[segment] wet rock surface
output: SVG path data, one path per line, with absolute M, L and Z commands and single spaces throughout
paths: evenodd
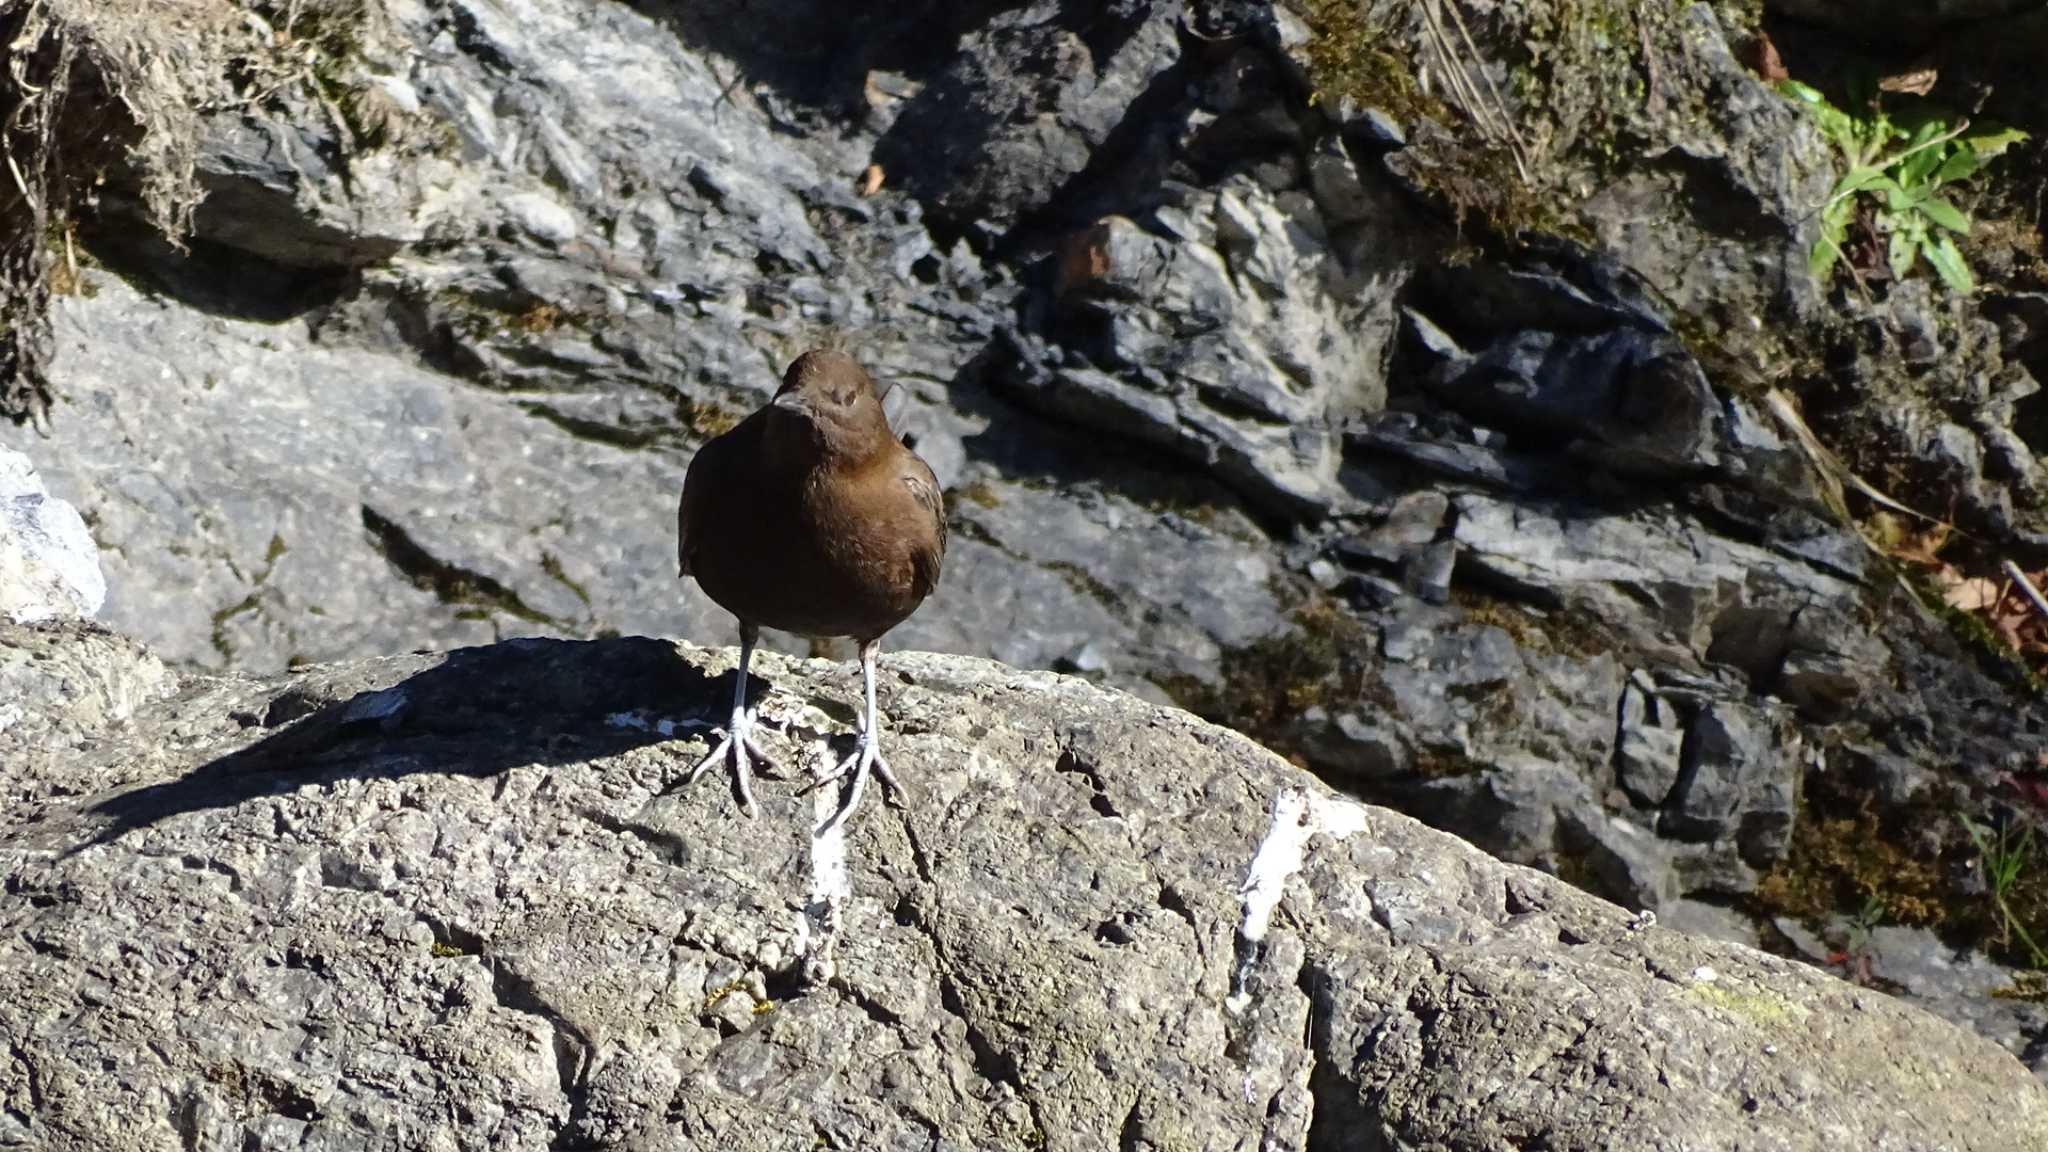
M 726 698 L 730 656 L 629 637 L 604 641 L 517 640 L 459 652 L 321 666 L 284 676 L 167 682 L 118 720 L 58 701 L 46 716 L 91 741 L 1 748 L 0 862 L 9 890 L 0 960 L 16 976 L 0 994 L 0 1124 L 13 1142 L 54 1149 L 405 1145 L 446 1148 L 916 1146 L 1286 1148 L 1555 1146 L 2020 1149 L 2048 1124 L 2048 1090 L 1989 1040 L 1797 962 L 1678 933 L 1393 813 L 1347 800 L 1242 736 L 1074 679 L 937 654 L 887 656 L 882 700 L 893 762 L 913 795 L 907 808 L 871 804 L 832 836 L 811 831 L 837 800 L 766 780 L 760 821 L 744 820 L 723 787 L 677 788 Z M 756 663 L 775 740 L 793 764 L 824 764 L 858 691 L 847 665 L 769 656 Z M 79 627 L 0 626 L 0 648 L 103 644 Z
M 2048 311 L 2019 289 L 1956 305 L 1912 282 L 1832 300 L 1805 273 L 1812 212 L 1836 176 L 1827 142 L 1743 63 L 1744 30 L 1708 5 L 1650 4 L 1627 50 L 1561 55 L 1515 108 L 1543 194 L 1577 206 L 1574 238 L 1485 243 L 1481 217 L 1512 207 L 1467 197 L 1473 155 L 1437 108 L 1363 105 L 1316 90 L 1309 25 L 1269 4 L 909 5 L 794 41 L 759 29 L 819 25 L 823 6 L 392 0 L 351 33 L 347 116 L 252 106 L 207 117 L 198 168 L 210 192 L 186 256 L 147 238 L 118 175 L 79 234 L 90 289 L 55 300 L 57 404 L 49 440 L 0 428 L 92 529 L 109 583 L 103 618 L 177 666 L 248 674 L 524 635 L 728 637 L 729 620 L 672 575 L 673 499 L 693 447 L 766 398 L 786 361 L 815 342 L 842 342 L 893 387 L 888 407 L 948 488 L 954 543 L 938 594 L 888 643 L 1072 671 L 1235 724 L 1342 786 L 1638 908 L 1670 910 L 1789 951 L 1752 904 L 1793 863 L 1817 774 L 1852 782 L 1896 826 L 2005 799 L 2048 749 L 2036 698 L 1928 608 L 1837 514 L 1838 496 L 1767 399 L 1799 388 L 1813 427 L 1852 458 L 1911 461 L 1879 482 L 2017 550 L 2041 543 L 2038 396 Z M 2048 1066 L 2038 1005 L 1973 989 L 1967 1018 L 2041 1070 Z M 1482 69 L 1503 78 L 1536 29 L 1532 7 L 1501 6 L 1472 30 Z M 1791 374 L 1832 309 L 1822 349 L 1850 384 Z M 1361 7 L 1400 37 L 1415 5 Z M 1504 142 L 1487 187 L 1519 186 Z M 1609 139 L 1632 142 L 1626 164 L 1594 154 Z

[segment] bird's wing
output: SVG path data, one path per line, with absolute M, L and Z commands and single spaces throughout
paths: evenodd
M 706 468 L 700 469 L 698 464 L 714 453 L 716 440 L 704 445 L 693 458 L 686 474 L 678 506 L 678 547 L 679 576 L 690 575 L 694 539 L 698 538 L 697 531 L 706 484 L 705 475 L 711 470 L 707 461 Z
M 934 530 L 929 547 L 919 547 L 912 555 L 914 588 L 919 600 L 929 595 L 937 584 L 947 543 L 947 525 L 942 493 L 932 471 L 922 460 L 912 456 L 911 462 L 902 479 L 922 509 L 929 514 Z

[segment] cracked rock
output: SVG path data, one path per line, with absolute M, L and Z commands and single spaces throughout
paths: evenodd
M 0 1029 L 13 1056 L 0 1070 L 11 1135 L 34 1146 L 85 1150 L 390 1142 L 503 1152 L 591 1143 L 765 1152 L 812 1140 L 844 1147 L 1112 1147 L 1136 1131 L 1156 1147 L 1317 1147 L 1334 1125 L 1393 1147 L 1455 1147 L 1472 1140 L 1673 1150 L 1754 1140 L 1787 1149 L 2005 1149 L 2048 1122 L 2048 1090 L 1990 1040 L 1799 963 L 1654 927 L 1548 876 L 1500 862 L 1405 817 L 1343 798 L 1243 737 L 1081 681 L 956 657 L 888 653 L 880 689 L 895 765 L 914 803 L 863 810 L 845 842 L 853 875 L 831 982 L 798 979 L 815 802 L 791 780 L 762 781 L 763 820 L 742 820 L 722 788 L 669 789 L 703 742 L 660 732 L 723 706 L 731 657 L 636 637 L 593 642 L 538 640 L 308 669 L 283 678 L 192 679 L 133 711 L 116 735 L 35 758 L 0 757 L 0 859 L 11 897 L 0 909 Z M 767 701 L 817 702 L 850 716 L 858 685 L 844 666 L 762 654 Z M 344 722 L 347 700 L 396 693 L 413 705 L 390 731 Z M 272 729 L 240 723 L 294 688 L 330 703 Z M 93 631 L 74 624 L 56 643 L 93 643 Z M 1605 859 L 1626 870 L 1634 850 L 1614 843 Z

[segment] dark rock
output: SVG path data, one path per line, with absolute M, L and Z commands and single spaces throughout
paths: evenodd
M 1685 727 L 1675 708 L 1656 693 L 1655 685 L 1641 672 L 1631 674 L 1623 696 L 1615 764 L 1617 781 L 1639 808 L 1655 809 L 1663 806 L 1680 777 Z

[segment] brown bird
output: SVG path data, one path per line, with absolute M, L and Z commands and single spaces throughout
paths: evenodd
M 747 668 L 762 627 L 816 637 L 851 637 L 859 643 L 866 706 L 857 749 L 817 784 L 853 775 L 850 792 L 826 827 L 855 810 L 871 770 L 894 793 L 898 785 L 880 751 L 875 678 L 880 638 L 912 613 L 938 582 L 946 541 L 944 503 L 932 469 L 892 434 L 874 380 L 853 358 L 834 350 L 810 350 L 791 363 L 773 400 L 698 451 L 687 471 L 678 513 L 680 571 L 738 619 L 741 647 L 731 722 L 717 745 L 692 769 L 686 784 L 729 757 L 744 810 L 755 816 L 749 756 L 772 763 L 751 736 L 755 718 L 744 705 Z

